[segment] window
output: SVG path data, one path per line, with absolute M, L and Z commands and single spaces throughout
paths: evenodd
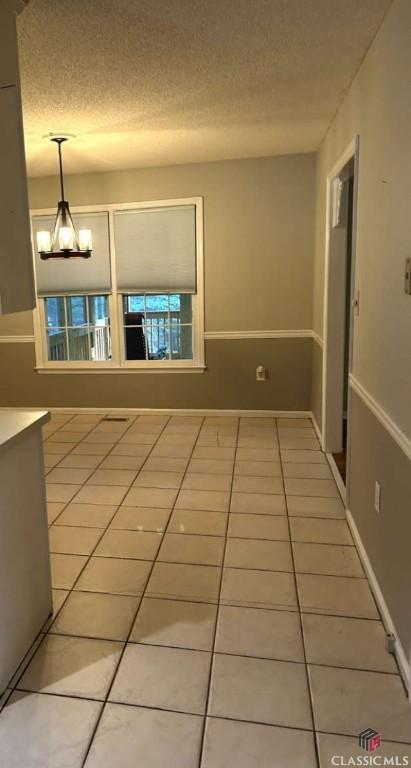
M 93 235 L 93 252 L 90 260 L 44 261 L 35 256 L 38 305 L 36 324 L 36 351 L 39 370 L 169 370 L 204 369 L 202 245 L 202 200 L 197 199 L 99 207 L 74 210 L 75 226 L 87 224 Z M 50 224 L 50 212 L 40 211 L 33 216 L 34 243 L 36 231 Z

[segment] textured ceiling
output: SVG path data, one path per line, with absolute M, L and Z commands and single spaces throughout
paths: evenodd
M 79 137 L 66 148 L 66 168 L 70 173 L 310 151 L 317 147 L 392 0 L 32 0 L 18 21 L 26 144 L 30 176 L 56 173 L 56 157 L 52 146 L 40 138 L 47 132 L 73 132 Z

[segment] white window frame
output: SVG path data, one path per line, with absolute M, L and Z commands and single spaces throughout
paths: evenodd
M 78 206 L 71 209 L 73 214 L 106 212 L 109 218 L 109 239 L 112 289 L 108 297 L 111 335 L 112 359 L 108 361 L 52 361 L 48 360 L 44 298 L 37 295 L 34 319 L 36 370 L 41 373 L 129 373 L 144 372 L 148 373 L 193 372 L 203 372 L 205 368 L 204 311 L 203 197 L 198 197 L 101 205 Z M 117 211 L 177 206 L 194 205 L 196 226 L 196 269 L 197 293 L 192 295 L 192 326 L 193 360 L 125 360 L 123 304 L 123 295 L 132 295 L 128 292 L 117 292 L 117 282 L 114 228 L 114 216 Z M 55 208 L 30 210 L 30 216 L 43 216 L 55 214 Z M 138 295 L 163 292 L 142 289 Z M 96 292 L 89 292 L 80 295 L 91 295 Z M 35 245 L 33 236 L 33 259 Z M 103 291 L 97 295 L 106 295 Z M 63 294 L 56 292 L 56 296 Z

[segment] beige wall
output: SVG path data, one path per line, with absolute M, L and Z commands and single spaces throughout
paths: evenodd
M 411 156 L 410 146 L 411 126 L 410 94 L 411 90 L 411 3 L 407 0 L 395 0 L 339 111 L 326 136 L 318 155 L 315 274 L 314 279 L 314 330 L 322 336 L 324 265 L 326 176 L 356 134 L 360 134 L 360 165 L 359 174 L 356 283 L 360 291 L 360 315 L 355 323 L 353 369 L 355 376 L 406 434 L 411 438 L 411 413 L 410 400 L 411 378 L 411 297 L 404 294 L 404 261 L 411 253 L 410 202 Z
M 207 331 L 286 330 L 311 329 L 313 283 L 315 156 L 308 154 L 73 176 L 67 178 L 67 195 L 72 206 L 199 196 L 204 196 L 205 326 Z M 74 395 L 72 375 L 43 376 L 30 373 L 30 388 L 20 382 L 15 390 L 13 380 L 28 375 L 33 350 L 24 345 L 0 344 L 0 355 L 4 365 L 14 359 L 13 370 L 3 384 L 0 404 L 28 404 L 29 392 L 34 394 L 30 404 L 52 405 L 125 406 L 190 407 L 213 407 L 288 408 L 304 410 L 309 407 L 311 372 L 306 353 L 294 363 L 289 350 L 309 349 L 311 345 L 296 339 L 285 340 L 284 344 L 263 343 L 259 340 L 213 341 L 207 342 L 206 359 L 208 370 L 204 376 L 189 374 L 184 378 L 179 374 L 162 375 L 132 374 L 114 376 L 100 375 L 76 377 Z M 56 206 L 58 191 L 57 178 L 30 179 L 30 201 L 32 209 Z M 0 318 L 0 336 L 33 333 L 31 313 Z M 260 363 L 269 369 L 270 384 L 255 384 L 255 369 Z M 83 404 L 79 392 L 87 393 L 87 380 L 92 387 Z M 291 389 L 287 397 L 279 378 Z M 292 375 L 301 378 L 297 387 L 291 381 Z M 106 392 L 106 402 L 102 402 L 100 394 Z M 231 407 L 227 392 L 233 392 Z
M 313 328 L 322 337 L 325 248 L 325 221 L 326 177 L 357 133 L 360 137 L 356 272 L 356 285 L 360 291 L 360 311 L 354 327 L 353 375 L 377 405 L 381 419 L 390 420 L 407 436 L 411 438 L 411 297 L 404 293 L 404 261 L 411 253 L 410 195 L 411 161 L 410 141 L 411 131 L 411 3 L 407 0 L 395 0 L 320 148 L 317 160 L 316 246 L 315 250 Z M 351 469 L 349 505 L 407 656 L 411 641 L 409 602 L 411 587 L 411 567 L 408 549 L 411 533 L 410 507 L 411 489 L 411 463 L 406 453 L 394 440 L 366 404 L 353 393 L 351 420 Z M 321 397 L 321 351 L 319 347 L 313 359 L 312 409 L 318 414 Z M 376 481 L 380 482 L 382 505 L 379 516 L 374 509 L 374 490 Z

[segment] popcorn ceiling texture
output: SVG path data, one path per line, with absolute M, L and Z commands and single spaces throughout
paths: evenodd
M 218 0 L 32 0 L 18 21 L 26 147 L 30 176 L 55 174 L 56 154 L 40 136 L 51 131 L 74 132 L 79 138 L 66 150 L 66 170 L 73 173 L 311 151 L 316 150 L 392 0 Z

